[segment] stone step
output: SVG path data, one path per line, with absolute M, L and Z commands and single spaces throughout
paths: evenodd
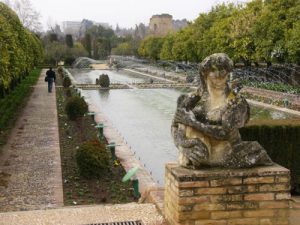
M 52 225 L 81 225 L 88 224 L 109 223 L 113 222 L 136 221 L 141 221 L 144 225 L 148 225 L 152 224 L 161 225 L 165 223 L 164 219 L 157 211 L 154 204 L 144 204 L 130 203 L 128 204 L 104 205 L 82 206 L 69 207 L 47 210 L 25 211 L 16 212 L 0 213 L 0 225 L 39 225 L 43 224 Z

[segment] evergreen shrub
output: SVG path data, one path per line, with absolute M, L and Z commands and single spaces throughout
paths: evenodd
M 76 96 L 72 97 L 70 97 L 66 105 L 65 110 L 67 114 L 69 119 L 71 120 L 75 120 L 79 118 L 83 117 L 83 116 L 87 111 L 88 113 L 88 106 L 86 102 L 85 102 L 83 98 Z
M 67 88 L 65 91 L 65 93 L 68 98 L 71 97 L 72 97 L 72 92 L 70 88 Z
M 71 82 L 70 78 L 67 76 L 65 78 L 64 76 L 63 83 L 63 87 L 66 88 L 70 87 L 72 83 Z
M 99 80 L 100 86 L 103 87 L 108 88 L 110 84 L 110 80 L 108 75 L 106 74 L 102 74 L 101 76 L 100 74 Z
M 57 68 L 58 74 L 62 76 L 64 71 L 63 72 L 63 68 L 60 66 Z
M 244 127 L 240 129 L 240 132 L 243 140 L 248 141 L 258 141 L 266 150 L 273 161 L 278 164 L 287 168 L 291 171 L 291 177 L 292 193 L 300 194 L 300 147 L 300 125 L 286 125 L 253 125 Z
M 77 149 L 76 154 L 76 159 L 80 174 L 82 176 L 89 179 L 99 177 L 109 171 L 110 167 L 110 158 L 108 152 L 105 148 L 105 145 L 97 140 L 91 140 L 84 143 Z

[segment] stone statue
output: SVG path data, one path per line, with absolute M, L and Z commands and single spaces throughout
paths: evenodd
M 179 150 L 179 164 L 185 167 L 194 169 L 208 167 L 243 168 L 265 165 L 272 165 L 273 163 L 267 153 L 258 142 L 242 141 L 238 129 L 244 126 L 249 118 L 250 107 L 244 98 L 230 88 L 227 82 L 233 67 L 233 62 L 226 54 L 218 53 L 205 58 L 200 65 L 199 71 L 200 75 L 200 86 L 195 93 L 181 95 L 177 101 L 177 109 L 172 124 L 171 131 L 176 145 Z

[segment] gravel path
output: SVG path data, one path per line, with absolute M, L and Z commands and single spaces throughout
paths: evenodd
M 44 81 L 45 70 L 43 70 L 31 96 L 11 135 L 7 144 L 4 148 L 1 156 L 0 169 L 0 179 L 3 179 L 0 183 L 0 212 L 40 209 L 57 207 L 63 205 L 62 179 L 61 174 L 59 141 L 57 117 L 55 91 L 54 87 L 52 93 L 47 93 L 47 85 Z

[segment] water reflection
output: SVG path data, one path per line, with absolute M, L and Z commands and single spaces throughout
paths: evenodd
M 104 101 L 109 101 L 109 97 L 110 91 L 109 89 L 105 90 L 99 90 L 99 95 L 101 100 Z

